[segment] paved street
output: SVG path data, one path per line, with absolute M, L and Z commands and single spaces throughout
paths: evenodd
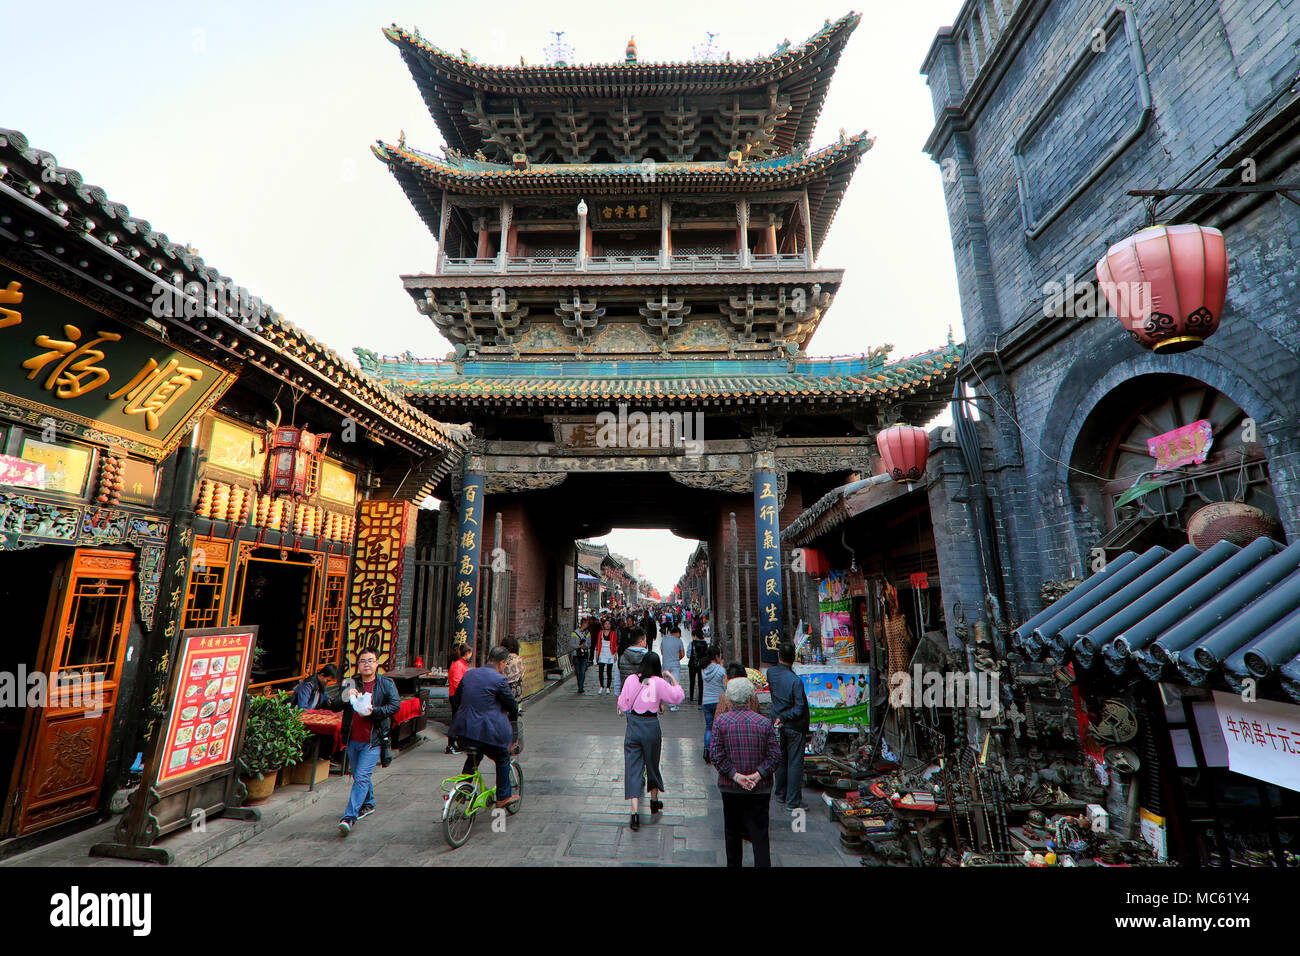
M 664 814 L 651 819 L 643 802 L 641 831 L 631 832 L 622 787 L 624 719 L 616 713 L 615 697 L 595 695 L 594 673 L 584 695 L 577 695 L 572 678 L 525 710 L 524 801 L 522 812 L 507 819 L 504 833 L 492 832 L 490 816 L 477 819 L 470 842 L 454 852 L 445 845 L 440 828 L 440 780 L 460 771 L 462 758 L 443 754 L 444 739 L 434 724 L 425 733 L 427 740 L 376 774 L 377 812 L 360 823 L 346 840 L 337 835 L 336 824 L 346 797 L 336 777 L 331 782 L 333 794 L 213 861 L 211 866 L 309 866 L 337 864 L 346 852 L 350 863 L 377 865 L 719 865 L 725 861 L 716 775 L 702 760 L 703 719 L 696 705 L 662 716 L 665 738 L 662 766 L 667 786 Z M 772 814 L 773 865 L 858 865 L 858 858 L 839 851 L 838 828 L 831 823 L 819 795 L 809 791 L 805 832 L 793 832 L 788 813 Z M 489 761 L 484 772 L 490 782 L 493 774 Z M 746 865 L 753 863 L 746 847 Z

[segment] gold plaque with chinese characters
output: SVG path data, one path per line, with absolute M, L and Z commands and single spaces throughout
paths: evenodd
M 588 220 L 593 230 L 620 230 L 659 229 L 661 224 L 660 219 L 660 201 L 658 197 L 632 197 L 620 199 L 600 199 L 595 201 L 593 210 Z
M 132 323 L 114 318 L 98 306 L 55 290 L 0 259 L 0 414 L 38 430 L 52 426 L 62 436 L 119 446 L 157 461 L 169 455 L 197 416 L 213 405 L 233 382 L 235 375 L 178 349 Z

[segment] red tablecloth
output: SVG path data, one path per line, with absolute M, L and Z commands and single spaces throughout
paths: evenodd
M 342 712 L 336 712 L 324 709 L 302 710 L 299 714 L 303 724 L 309 731 L 332 740 L 335 751 L 342 749 Z M 393 725 L 405 722 L 421 715 L 422 705 L 419 698 L 407 698 L 402 700 L 398 711 L 392 720 Z

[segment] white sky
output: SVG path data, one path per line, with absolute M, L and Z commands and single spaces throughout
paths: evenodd
M 518 0 L 490 3 L 259 2 L 112 4 L 97 2 L 11 5 L 5 12 L 4 74 L 0 82 L 0 126 L 17 129 L 175 241 L 192 243 L 208 263 L 264 299 L 288 319 L 349 357 L 354 346 L 441 358 L 450 347 L 402 290 L 399 274 L 432 270 L 436 244 L 391 176 L 368 148 L 377 139 L 395 142 L 403 129 L 411 146 L 437 153 L 442 141 L 400 56 L 380 30 L 394 21 L 453 51 L 465 48 L 486 63 L 543 62 L 551 30 L 564 30 L 579 62 L 619 61 L 632 33 L 642 61 L 682 60 L 711 30 L 735 59 L 770 53 L 784 37 L 797 44 L 850 9 L 847 2 L 752 0 L 739 7 L 685 0 L 619 6 L 604 0 L 569 0 L 560 10 Z M 862 160 L 817 264 L 848 269 L 845 282 L 809 349 L 815 355 L 858 353 L 890 341 L 896 358 L 942 344 L 951 325 L 961 340 L 961 318 L 940 171 L 920 149 L 934 122 L 929 93 L 918 68 L 938 28 L 952 22 L 961 0 L 913 0 L 906 4 L 874 3 L 845 49 L 811 145 L 817 147 L 866 128 L 877 142 Z M 693 545 L 663 533 L 621 532 L 614 549 L 643 558 L 655 586 L 672 588 Z

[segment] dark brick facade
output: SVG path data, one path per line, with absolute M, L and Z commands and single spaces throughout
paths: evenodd
M 1103 525 L 1087 509 L 1067 467 L 1088 416 L 1114 388 L 1139 376 L 1170 373 L 1195 378 L 1225 393 L 1257 423 L 1281 519 L 1290 540 L 1300 531 L 1300 264 L 1300 208 L 1278 195 L 1172 199 L 1160 206 L 1160 222 L 1195 222 L 1224 231 L 1231 275 L 1221 330 L 1198 351 L 1156 355 L 1133 343 L 1112 315 L 1047 316 L 1044 309 L 1050 284 L 1085 283 L 1108 246 L 1143 227 L 1145 210 L 1129 189 L 1240 183 L 1247 158 L 1258 182 L 1300 180 L 1297 94 L 1287 92 L 1300 66 L 1300 4 L 1278 0 L 1134 0 L 1128 14 L 1110 0 L 967 0 L 951 30 L 940 31 L 924 65 L 938 122 L 925 147 L 942 170 L 966 334 L 964 377 L 981 396 L 986 470 L 1013 620 L 1037 611 L 1042 580 L 1080 574 Z M 965 552 L 971 547 L 966 506 L 951 500 L 966 489 L 957 451 L 935 440 L 930 493 L 948 606 L 956 599 L 978 607 L 980 586 Z

